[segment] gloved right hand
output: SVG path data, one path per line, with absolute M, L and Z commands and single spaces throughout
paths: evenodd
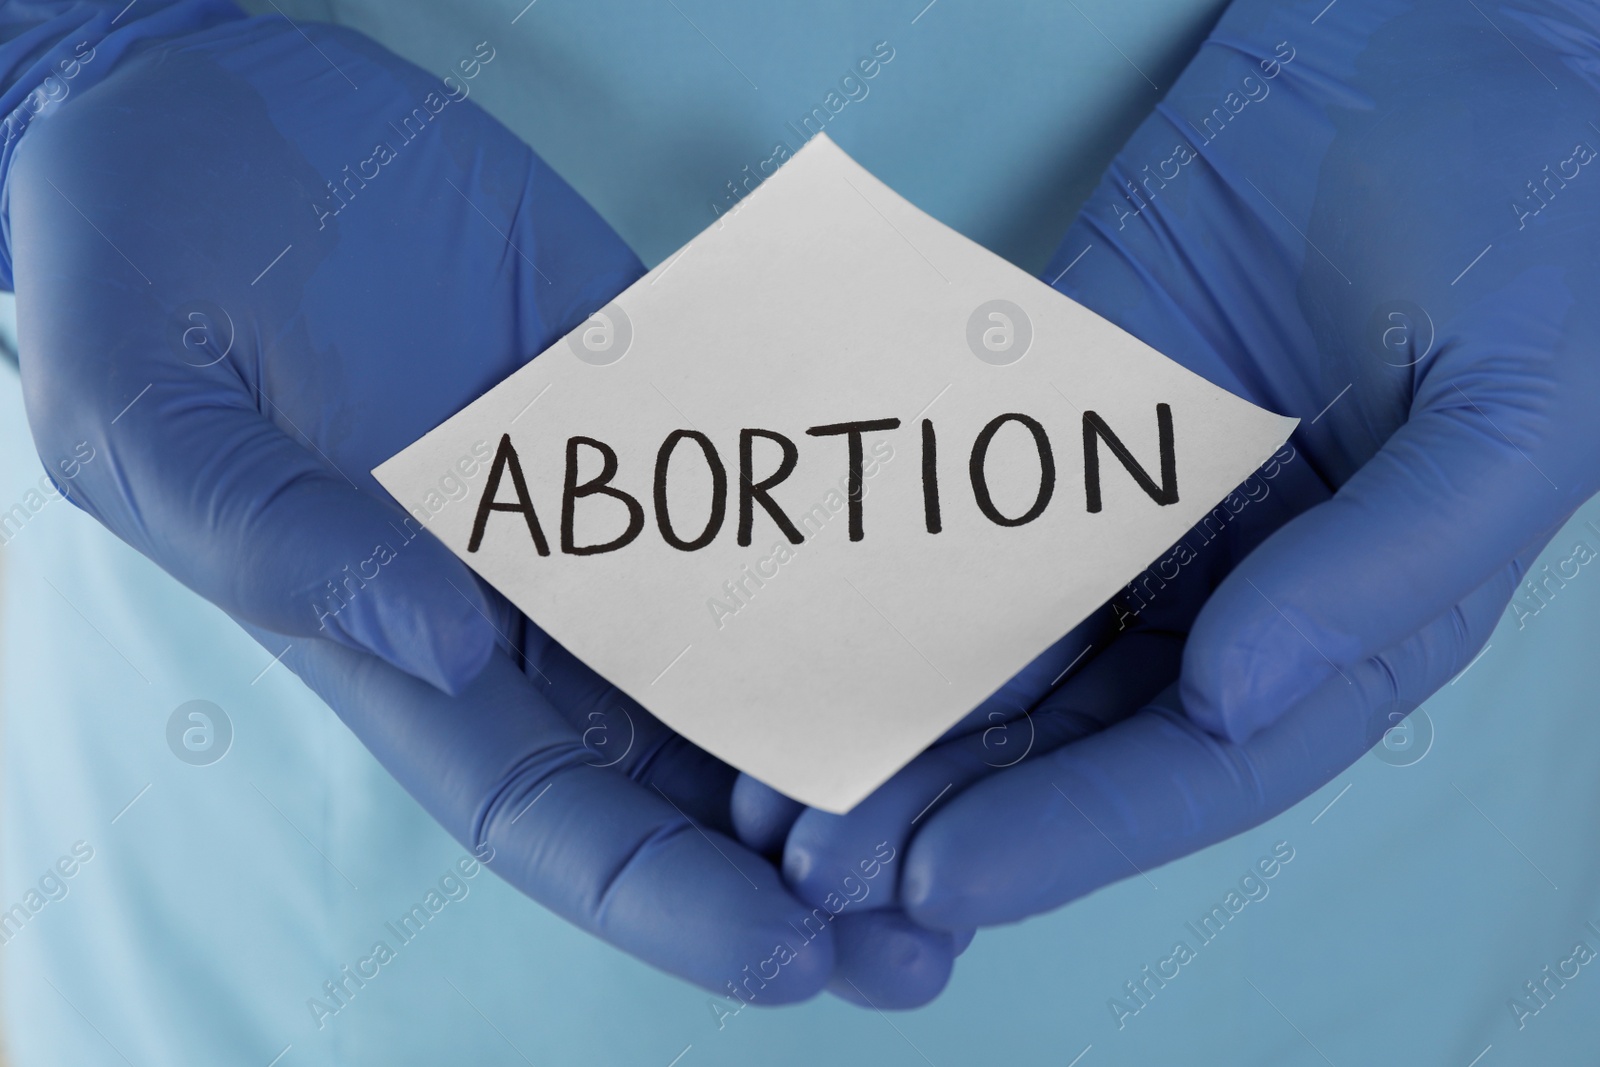
M 5 186 L 27 416 L 47 470 L 92 444 L 95 458 L 62 483 L 73 501 L 190 587 L 230 611 L 316 690 L 423 806 L 500 875 L 562 916 L 646 961 L 721 993 L 773 1004 L 814 994 L 833 969 L 832 929 L 802 936 L 810 911 L 786 891 L 771 864 L 724 834 L 733 771 L 675 736 L 480 589 L 471 573 L 386 496 L 367 472 L 549 345 L 641 274 L 641 265 L 607 225 L 528 148 L 466 98 L 475 79 L 495 76 L 492 46 L 464 47 L 459 72 L 443 84 L 352 31 L 242 16 L 226 3 L 186 2 L 126 11 L 79 2 L 59 5 L 78 37 L 99 43 L 64 100 L 40 112 L 9 148 Z M 168 35 L 140 51 L 119 52 L 118 37 L 142 17 L 164 19 Z M 443 500 L 456 473 L 440 471 Z

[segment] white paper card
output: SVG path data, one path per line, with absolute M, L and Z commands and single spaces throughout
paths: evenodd
M 851 808 L 1163 552 L 1284 442 L 1295 424 L 1217 388 L 904 201 L 820 135 L 740 204 L 567 337 L 373 473 L 413 515 L 545 631 L 686 738 L 796 799 L 834 813 Z M 851 422 L 899 424 L 858 432 L 862 492 L 850 503 Z M 665 469 L 666 529 L 656 493 L 658 455 L 676 432 Z M 1098 469 L 1099 510 L 1092 510 L 1088 441 Z M 440 491 L 453 477 L 468 487 L 450 503 Z

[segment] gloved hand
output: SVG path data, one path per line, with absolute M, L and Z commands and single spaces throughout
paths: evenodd
M 1078 672 L 1025 715 L 934 747 L 847 816 L 803 812 L 748 779 L 736 787 L 735 823 L 762 848 L 788 828 L 783 872 L 808 901 L 869 842 L 887 840 L 908 852 L 897 894 L 878 898 L 932 929 L 957 929 L 1020 920 L 1264 822 L 1329 781 L 1475 657 L 1531 561 L 1600 479 L 1600 332 L 1596 307 L 1600 131 L 1594 124 L 1600 14 L 1575 0 L 1342 0 L 1336 5 L 1235 0 L 1195 60 L 1117 158 L 1043 275 L 1064 292 L 1210 380 L 1267 408 L 1304 419 L 1285 450 L 1113 601 L 1110 640 L 1086 634 Z M 908 1006 L 937 991 L 899 985 Z M 1561 576 L 1534 576 L 1551 593 Z
M 531 358 L 642 274 L 640 262 L 562 179 L 468 98 L 475 77 L 494 77 L 492 45 L 464 46 L 458 72 L 442 83 L 349 30 L 245 18 L 227 4 L 189 2 L 117 12 L 120 4 L 61 4 L 65 50 L 80 36 L 99 49 L 6 145 L 7 265 L 14 268 L 25 401 L 40 457 L 77 504 L 195 590 L 235 615 L 321 695 L 428 811 L 499 874 L 567 919 L 649 962 L 726 995 L 772 1004 L 813 994 L 833 970 L 832 928 L 812 929 L 770 863 L 726 837 L 732 771 L 663 728 L 513 613 L 376 486 L 368 471 Z M 460 507 L 456 471 L 440 471 L 440 506 Z M 164 31 L 127 44 L 140 17 L 164 20 Z M 95 456 L 62 478 L 82 441 Z

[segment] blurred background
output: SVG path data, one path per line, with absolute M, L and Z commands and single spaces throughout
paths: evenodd
M 260 1065 L 453 1062 L 670 1065 L 1207 1063 L 1495 1065 L 1593 1060 L 1600 981 L 1586 966 L 1520 1026 L 1508 1003 L 1584 943 L 1600 949 L 1599 775 L 1600 579 L 1583 570 L 1521 624 L 1508 615 L 1481 658 L 1350 771 L 1273 823 L 1048 915 L 978 935 L 942 998 L 918 1012 L 882 1016 L 825 998 L 795 1008 L 740 1011 L 587 937 L 485 874 L 336 1015 L 318 1020 L 307 1005 L 463 854 L 389 778 L 329 711 L 235 626 L 62 500 L 33 504 L 40 475 L 14 371 L 0 367 L 0 684 L 4 753 L 0 910 L 39 890 L 49 902 L 0 939 L 7 1038 L 15 1064 L 235 1063 Z M 473 98 L 530 143 L 654 266 L 717 217 L 730 189 L 880 41 L 894 50 L 868 92 L 828 121 L 827 133 L 879 177 L 929 213 L 1031 272 L 1039 270 L 1104 165 L 1177 75 L 1222 6 L 1214 0 L 1074 0 L 1052 5 L 870 0 L 744 5 L 725 0 L 468 0 L 446 5 L 397 0 L 305 3 L 264 0 L 260 9 L 350 24 L 441 76 L 485 41 L 497 56 L 473 84 Z M 1154 965 L 1275 846 L 1294 859 L 1136 1015 L 1119 1019 L 1110 1002 Z M 175 712 L 203 700 L 219 731 L 215 759 L 185 762 L 168 740 Z M 1545 555 L 1565 559 L 1577 539 L 1600 547 L 1600 504 L 1587 504 Z M 0 305 L 0 335 L 15 340 L 9 299 Z M 75 874 L 40 885 L 68 857 Z

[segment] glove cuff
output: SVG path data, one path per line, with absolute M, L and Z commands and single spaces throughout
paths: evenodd
M 246 16 L 227 0 L 77 0 L 24 0 L 5 4 L 0 13 L 0 290 L 14 289 L 10 244 L 8 179 L 11 163 L 25 132 L 34 121 L 59 107 L 62 102 L 104 78 L 121 58 L 158 40 L 184 35 Z

